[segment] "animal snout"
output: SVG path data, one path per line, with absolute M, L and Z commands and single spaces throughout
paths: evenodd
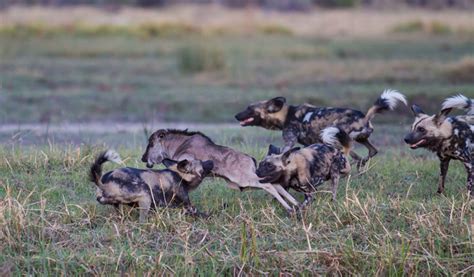
M 412 142 L 413 138 L 411 134 L 407 134 L 404 138 L 405 143 L 410 144 Z
M 141 159 L 142 162 L 146 163 L 148 159 L 147 158 L 146 152 L 145 155 L 144 153 Z

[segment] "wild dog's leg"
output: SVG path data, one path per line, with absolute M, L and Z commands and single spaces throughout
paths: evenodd
M 444 192 L 445 182 L 446 176 L 448 171 L 450 160 L 449 158 L 441 158 L 440 156 L 440 170 L 439 183 L 437 193 L 441 193 L 440 194 Z
M 274 185 L 279 194 L 286 198 L 290 203 L 296 206 L 298 206 L 300 205 L 298 201 L 286 190 L 280 185 Z
M 285 144 L 283 148 L 281 149 L 281 153 L 283 153 L 291 149 L 296 143 L 298 139 L 298 132 L 296 128 L 291 126 L 283 130 L 283 139 Z
M 335 201 L 336 201 L 336 198 L 338 186 L 340 177 L 339 174 L 335 173 L 337 174 L 332 174 L 332 179 L 331 177 L 332 185 L 332 195 L 333 193 L 332 200 Z
M 355 162 L 360 162 L 358 161 L 362 160 L 362 157 L 360 156 L 355 152 L 351 150 L 350 152 L 350 156 L 355 160 L 357 161 Z
M 465 167 L 468 175 L 467 180 L 467 185 L 468 193 L 472 196 L 474 196 L 474 162 L 472 161 L 466 161 L 468 162 L 464 162 Z
M 151 197 L 144 197 L 138 201 L 139 208 L 140 210 L 139 221 L 140 223 L 144 223 L 146 221 L 147 215 L 150 209 L 152 202 L 153 201 L 149 198 Z
M 309 193 L 305 193 L 304 196 L 305 197 L 303 202 L 302 203 L 299 207 L 300 209 L 304 209 L 307 206 L 312 202 L 314 198 L 313 199 L 313 194 Z
M 365 146 L 368 150 L 368 156 L 364 158 L 359 162 L 358 167 L 361 167 L 365 165 L 369 159 L 370 159 L 375 156 L 378 152 L 378 151 L 371 143 L 368 139 L 369 138 L 360 138 L 355 140 L 357 141 L 357 142 Z

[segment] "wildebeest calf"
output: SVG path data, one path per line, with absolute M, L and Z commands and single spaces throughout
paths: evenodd
M 150 207 L 163 206 L 173 207 L 184 206 L 188 214 L 195 215 L 201 215 L 193 205 L 191 204 L 188 193 L 199 186 L 203 179 L 210 173 L 213 168 L 213 161 L 188 160 L 184 160 L 177 162 L 166 158 L 163 162 L 167 168 L 162 170 L 145 170 L 127 167 L 113 170 L 102 175 L 102 164 L 108 161 L 120 163 L 120 157 L 115 151 L 109 150 L 100 154 L 96 159 L 90 169 L 90 178 L 97 186 L 97 201 L 102 204 L 110 204 L 117 207 L 120 204 L 138 205 L 140 209 L 140 222 L 144 222 Z
M 257 171 L 257 175 L 262 178 L 262 182 L 269 182 L 273 184 L 280 184 L 287 189 L 291 188 L 299 192 L 304 193 L 305 199 L 300 207 L 303 207 L 311 202 L 317 186 L 328 180 L 332 180 L 332 193 L 333 200 L 335 200 L 340 177 L 349 173 L 351 168 L 348 157 L 350 151 L 351 139 L 344 131 L 334 127 L 328 127 L 322 131 L 322 139 L 323 143 L 310 145 L 302 149 L 298 147 L 292 149 L 282 154 L 277 147 L 270 145 L 268 154 L 259 164 Z
M 174 160 L 190 159 L 207 160 L 212 160 L 214 164 L 212 172 L 215 176 L 225 179 L 230 187 L 235 189 L 256 188 L 265 190 L 278 200 L 285 208 L 289 212 L 293 211 L 292 207 L 281 197 L 283 196 L 294 205 L 298 205 L 298 202 L 285 190 L 279 185 L 273 185 L 269 183 L 259 183 L 259 177 L 255 174 L 256 167 L 256 163 L 255 159 L 248 155 L 226 146 L 216 144 L 207 136 L 199 132 L 191 132 L 186 130 L 164 129 L 160 129 L 151 135 L 145 152 L 141 160 L 146 163 L 150 169 L 155 164 L 159 164 L 166 158 L 170 158 Z
M 436 153 L 440 161 L 440 173 L 438 189 L 438 193 L 443 193 L 449 164 L 452 159 L 461 161 L 464 165 L 467 173 L 467 188 L 471 195 L 473 195 L 474 177 L 474 125 L 468 123 L 474 119 L 474 116 L 447 116 L 452 109 L 458 107 L 459 102 L 446 100 L 443 105 L 443 109 L 436 115 L 429 115 L 422 111 L 420 107 L 416 105 L 412 105 L 412 110 L 415 116 L 415 120 L 412 126 L 410 133 L 406 135 L 404 140 L 413 149 L 421 147 Z

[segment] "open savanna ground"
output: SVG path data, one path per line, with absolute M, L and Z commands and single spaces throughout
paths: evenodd
M 147 224 L 138 224 L 138 211 L 127 207 L 119 213 L 112 207 L 99 205 L 95 198 L 95 187 L 87 178 L 90 163 L 101 150 L 113 147 L 120 153 L 127 166 L 145 168 L 140 160 L 149 135 L 158 128 L 187 128 L 204 132 L 218 143 L 234 147 L 261 160 L 270 142 L 282 146 L 281 133 L 257 128 L 240 128 L 233 116 L 251 102 L 277 96 L 286 96 L 290 105 L 308 102 L 315 105 L 351 107 L 366 111 L 385 88 L 397 89 L 407 95 L 410 103 L 418 103 L 429 112 L 438 112 L 442 99 L 459 92 L 474 99 L 474 28 L 472 14 L 462 11 L 398 11 L 346 10 L 283 14 L 256 10 L 226 10 L 216 7 L 179 7 L 150 11 L 131 9 L 118 10 L 17 8 L 0 10 L 0 275 L 85 275 L 132 274 L 220 275 L 298 273 L 372 276 L 433 275 L 471 276 L 473 272 L 474 231 L 473 202 L 466 194 L 464 167 L 453 161 L 448 174 L 445 195 L 437 195 L 438 163 L 435 156 L 422 150 L 411 151 L 401 140 L 413 121 L 407 106 L 375 118 L 373 141 L 380 151 L 360 176 L 356 171 L 341 181 L 336 201 L 332 203 L 328 185 L 321 186 L 313 203 L 300 219 L 288 216 L 278 203 L 262 191 L 233 191 L 220 179 L 208 179 L 190 195 L 196 207 L 213 215 L 206 220 L 184 216 L 180 209 L 159 209 L 151 214 Z M 106 171 L 117 165 L 105 164 Z

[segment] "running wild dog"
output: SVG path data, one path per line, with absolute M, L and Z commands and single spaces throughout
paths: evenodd
M 317 186 L 328 180 L 332 180 L 332 198 L 335 202 L 340 177 L 350 173 L 351 167 L 348 158 L 351 145 L 351 139 L 344 131 L 334 127 L 328 127 L 322 131 L 321 135 L 323 144 L 314 144 L 301 149 L 298 147 L 292 149 L 282 154 L 276 146 L 270 145 L 267 156 L 261 161 L 257 170 L 257 175 L 262 178 L 262 182 L 269 182 L 273 184 L 280 184 L 286 189 L 291 188 L 299 192 L 304 193 L 305 197 L 304 202 L 299 206 L 302 208 L 311 203 Z
M 464 165 L 467 173 L 467 188 L 471 195 L 473 195 L 474 177 L 474 125 L 468 123 L 468 116 L 456 116 L 448 117 L 449 112 L 454 108 L 459 108 L 459 101 L 462 97 L 457 96 L 457 98 L 449 98 L 443 103 L 441 111 L 435 115 L 429 115 L 422 111 L 420 107 L 416 105 L 412 105 L 412 110 L 415 116 L 415 120 L 412 126 L 410 133 L 405 136 L 404 140 L 413 149 L 421 147 L 436 153 L 440 161 L 440 174 L 438 188 L 438 193 L 443 193 L 445 185 L 445 181 L 450 161 L 453 159 L 461 161 Z M 468 98 L 465 104 L 470 102 Z M 461 108 L 468 108 L 466 105 Z
M 349 135 L 355 141 L 365 146 L 368 150 L 368 156 L 363 159 L 354 152 L 351 151 L 351 156 L 358 161 L 358 166 L 362 166 L 371 158 L 376 155 L 378 151 L 369 141 L 369 137 L 374 130 L 371 121 L 377 113 L 381 113 L 388 110 L 393 110 L 399 102 L 407 105 L 405 96 L 398 92 L 393 90 L 385 90 L 365 115 L 360 111 L 346 108 L 316 107 L 309 104 L 305 104 L 296 106 L 288 105 L 284 97 L 277 97 L 269 100 L 252 103 L 243 111 L 234 116 L 240 122 L 241 126 L 260 126 L 266 129 L 275 130 L 282 130 L 284 143 L 283 152 L 289 150 L 298 142 L 304 146 L 308 146 L 315 143 L 321 143 L 320 135 L 322 130 L 327 127 L 333 126 L 337 126 Z
M 139 221 L 144 223 L 150 207 L 155 208 L 158 206 L 174 207 L 183 206 L 188 214 L 193 215 L 205 215 L 197 211 L 191 203 L 188 195 L 189 191 L 196 189 L 213 168 L 213 162 L 209 161 L 191 160 L 193 161 L 183 160 L 178 162 L 167 159 L 163 161 L 167 169 L 161 170 L 144 170 L 133 168 L 119 168 L 102 175 L 102 164 L 108 161 L 122 163 L 119 156 L 114 150 L 109 150 L 100 154 L 96 159 L 90 169 L 90 175 L 91 181 L 97 185 L 97 201 L 102 204 L 110 204 L 117 207 L 121 204 L 133 205 L 138 204 L 140 211 Z
M 190 132 L 186 130 L 160 129 L 151 135 L 145 152 L 141 160 L 146 163 L 147 167 L 152 168 L 154 164 L 159 164 L 166 158 L 177 160 L 189 159 L 208 160 L 213 161 L 214 165 L 212 172 L 215 176 L 225 179 L 229 187 L 236 189 L 253 188 L 257 188 L 265 190 L 278 200 L 285 208 L 289 212 L 293 212 L 293 208 L 281 197 L 283 196 L 294 205 L 298 205 L 298 202 L 285 190 L 279 185 L 275 186 L 269 183 L 260 183 L 259 178 L 256 174 L 256 163 L 255 159 L 248 155 L 235 150 L 231 148 L 215 144 L 210 138 L 199 132 Z

